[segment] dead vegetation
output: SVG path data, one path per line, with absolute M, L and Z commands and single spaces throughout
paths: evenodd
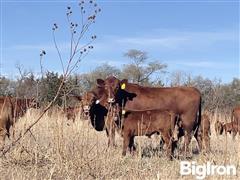
M 192 176 L 181 177 L 179 170 L 181 161 L 183 157 L 169 161 L 164 151 L 159 151 L 159 140 L 144 137 L 136 138 L 137 148 L 137 153 L 133 156 L 128 153 L 126 157 L 122 157 L 122 138 L 118 135 L 116 139 L 117 148 L 108 148 L 106 133 L 95 131 L 87 121 L 76 120 L 74 123 L 66 120 L 61 113 L 54 113 L 51 117 L 44 115 L 43 119 L 36 125 L 28 135 L 24 136 L 16 146 L 12 148 L 10 152 L 0 159 L 0 169 L 1 179 L 97 179 L 184 179 L 192 179 Z M 237 174 L 240 175 L 240 151 L 240 138 L 239 136 L 233 141 L 230 135 L 216 136 L 214 129 L 214 122 L 218 119 L 222 121 L 230 121 L 230 117 L 226 119 L 225 115 L 217 116 L 216 114 L 211 117 L 211 152 L 206 154 L 196 154 L 196 143 L 193 139 L 190 147 L 193 151 L 193 156 L 192 160 L 196 161 L 200 164 L 209 161 L 214 164 L 234 164 L 237 168 Z M 24 131 L 28 126 L 40 112 L 34 109 L 29 111 L 16 125 L 16 135 Z M 6 144 L 11 144 L 12 139 L 9 139 Z M 213 176 L 208 179 L 217 179 L 217 176 Z M 238 176 L 236 176 L 231 179 L 238 179 Z M 219 177 L 225 179 L 231 177 Z

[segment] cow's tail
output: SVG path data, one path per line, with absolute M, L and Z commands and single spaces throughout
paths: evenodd
M 234 109 L 231 114 L 231 123 L 234 122 L 235 118 L 234 117 Z
M 199 107 L 198 114 L 198 127 L 199 127 L 201 123 L 201 119 L 202 115 L 201 117 L 202 111 L 202 106 L 201 108 L 202 104 L 202 97 L 200 97 Z
M 196 117 L 195 131 L 194 135 L 195 134 L 196 137 L 200 132 L 201 118 L 202 111 L 201 113 L 202 109 L 202 106 L 201 108 L 202 104 L 202 99 L 200 95 L 200 98 L 198 110 L 198 115 Z

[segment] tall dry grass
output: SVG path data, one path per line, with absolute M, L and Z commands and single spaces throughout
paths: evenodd
M 158 147 L 159 141 L 155 142 L 156 140 L 145 137 L 140 137 L 136 138 L 137 147 L 137 152 L 135 156 L 129 154 L 125 157 L 121 156 L 122 148 L 122 138 L 118 135 L 116 139 L 117 148 L 107 148 L 107 138 L 105 132 L 96 132 L 87 121 L 76 120 L 76 122 L 68 122 L 61 113 L 54 112 L 52 117 L 45 115 L 41 121 L 33 128 L 32 133 L 24 137 L 17 146 L 12 149 L 5 157 L 0 159 L 0 179 L 93 179 L 185 179 L 191 179 L 195 177 L 191 176 L 181 176 L 179 172 L 180 162 L 183 158 L 176 159 L 169 161 L 164 151 L 160 151 Z M 200 164 L 209 161 L 213 164 L 231 164 L 236 165 L 238 175 L 240 174 L 239 162 L 240 158 L 240 136 L 234 142 L 230 136 L 216 136 L 214 129 L 214 122 L 218 119 L 222 121 L 230 121 L 230 116 L 216 113 L 211 117 L 211 152 L 206 154 L 197 154 L 193 153 L 193 157 L 189 161 L 196 161 Z M 36 110 L 30 110 L 16 125 L 16 135 L 22 132 L 32 122 L 39 112 Z M 216 176 L 212 176 L 207 179 L 224 179 L 229 178 L 238 180 L 238 176 L 230 177 L 226 176 L 220 177 Z M 191 143 L 191 149 L 196 152 L 196 141 L 193 139 Z M 5 143 L 10 143 L 10 139 Z

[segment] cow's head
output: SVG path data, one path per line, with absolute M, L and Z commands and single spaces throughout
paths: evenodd
M 83 95 L 82 100 L 83 109 L 86 116 L 87 114 L 90 119 L 90 121 L 95 130 L 100 131 L 104 130 L 105 124 L 105 116 L 107 115 L 108 111 L 106 107 L 107 103 L 107 95 L 105 90 L 101 87 L 95 87 L 97 88 L 93 88 L 92 91 L 87 92 Z
M 95 104 L 100 104 L 105 107 L 107 107 L 108 102 L 107 101 L 107 94 L 104 88 L 102 87 L 96 87 L 94 88 L 90 91 L 87 92 L 83 94 L 81 102 L 83 110 L 85 114 L 88 114 L 91 107 Z
M 26 105 L 30 108 L 34 108 L 39 109 L 40 107 L 40 103 L 34 98 L 30 98 L 32 99 L 28 99 L 26 100 L 28 105 Z
M 98 79 L 97 80 L 97 86 L 102 88 L 106 91 L 108 98 L 108 103 L 114 103 L 116 100 L 116 96 L 120 89 L 121 90 L 125 90 L 126 86 L 126 85 L 128 81 L 127 79 L 120 80 L 113 76 L 111 76 L 105 79 L 106 80 Z
M 220 121 L 216 121 L 215 126 L 215 130 L 217 135 L 221 135 L 222 134 L 224 129 L 223 130 L 223 125 Z
M 88 92 L 85 92 L 82 97 L 81 102 L 81 103 L 83 110 L 84 115 L 87 116 L 89 115 L 90 107 L 91 107 L 94 102 L 95 104 L 96 98 L 93 92 L 91 91 Z

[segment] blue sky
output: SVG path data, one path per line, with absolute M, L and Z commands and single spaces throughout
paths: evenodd
M 104 63 L 120 67 L 130 62 L 122 55 L 129 49 L 139 49 L 147 52 L 151 60 L 157 60 L 168 65 L 167 71 L 172 72 L 178 70 L 184 71 L 193 75 L 201 75 L 210 79 L 217 78 L 221 78 L 223 82 L 230 82 L 234 76 L 240 79 L 239 44 L 239 1 L 212 1 L 208 0 L 198 1 L 190 0 L 180 1 L 139 1 L 115 1 L 97 1 L 102 10 L 100 15 L 91 30 L 98 37 L 94 44 L 94 50 L 81 63 L 78 72 L 87 72 Z M 1 3 L 1 74 L 13 78 L 17 75 L 16 64 L 20 64 L 26 69 L 34 71 L 36 73 L 40 73 L 39 58 L 40 49 L 45 49 L 47 53 L 43 63 L 46 69 L 61 72 L 61 67 L 52 38 L 52 24 L 56 22 L 60 27 L 57 33 L 57 39 L 63 55 L 69 54 L 69 48 L 68 46 L 70 37 L 66 28 L 66 7 L 69 6 L 73 7 L 73 12 L 78 13 L 77 1 L 26 1 L 19 1 L 3 0 Z

